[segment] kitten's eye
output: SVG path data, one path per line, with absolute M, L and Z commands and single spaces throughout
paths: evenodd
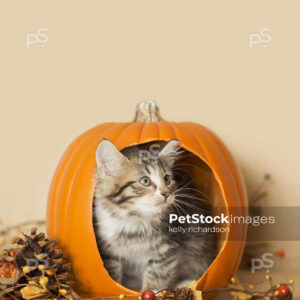
M 144 186 L 146 187 L 150 185 L 151 182 L 149 177 L 145 176 L 143 178 L 142 176 L 139 180 L 139 183 Z
M 171 183 L 171 179 L 170 175 L 165 175 L 164 178 L 165 184 L 168 185 Z

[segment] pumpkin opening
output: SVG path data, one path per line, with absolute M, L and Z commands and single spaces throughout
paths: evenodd
M 173 167 L 174 177 L 177 183 L 182 180 L 182 175 L 186 180 L 188 177 L 189 187 L 192 189 L 197 190 L 199 195 L 195 201 L 193 201 L 193 205 L 197 205 L 203 209 L 207 210 L 211 216 L 219 215 L 222 213 L 226 214 L 226 203 L 218 181 L 215 176 L 213 171 L 204 160 L 193 153 L 184 148 L 184 145 L 181 145 L 182 152 L 179 159 L 175 162 Z M 216 240 L 216 247 L 215 258 L 223 247 L 226 240 L 227 234 L 226 230 L 223 230 L 218 233 L 213 234 Z M 138 144 L 139 149 L 144 150 L 154 149 L 162 145 L 166 142 L 157 140 L 146 143 Z M 95 214 L 93 214 L 94 231 L 97 231 L 97 222 L 95 218 Z M 128 149 L 137 145 L 122 148 L 121 153 L 125 153 Z M 98 250 L 101 258 L 102 258 L 101 247 L 98 243 Z M 185 212 L 184 205 L 181 210 L 179 207 L 179 212 Z M 194 278 L 197 280 L 206 273 L 199 274 L 199 278 Z M 223 224 L 219 224 L 219 227 L 227 227 Z M 196 208 L 194 213 L 197 213 Z

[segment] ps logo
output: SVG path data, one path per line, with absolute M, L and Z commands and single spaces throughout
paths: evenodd
M 251 272 L 254 273 L 255 273 L 256 270 L 263 269 L 267 269 L 266 272 L 269 272 L 269 269 L 273 267 L 274 266 L 274 262 L 272 258 L 273 257 L 273 253 L 264 253 L 262 256 L 262 258 L 252 258 L 251 261 Z
M 139 162 L 141 162 L 149 160 L 156 160 L 158 157 L 160 145 L 156 144 L 154 144 L 149 147 L 149 150 L 139 150 Z
M 26 47 L 29 48 L 33 45 L 35 44 L 39 44 L 41 48 L 46 46 L 44 45 L 48 42 L 49 38 L 47 34 L 46 34 L 48 30 L 47 28 L 39 28 L 37 31 L 37 33 L 28 33 L 26 36 Z
M 272 28 L 262 28 L 259 33 L 257 33 L 249 34 L 249 48 L 253 48 L 255 44 L 264 44 L 264 47 L 267 47 L 270 42 L 271 42 L 272 38 L 271 33 L 270 35 L 271 29 Z

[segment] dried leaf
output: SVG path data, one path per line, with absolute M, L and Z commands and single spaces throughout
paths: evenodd
M 27 286 L 23 288 L 20 291 L 24 300 L 25 298 L 26 300 L 30 299 L 34 299 L 40 297 L 42 297 L 45 293 L 43 289 L 37 286 Z
M 197 290 L 197 281 L 194 281 L 189 284 L 189 289 L 190 287 L 193 291 L 193 295 L 194 293 L 195 300 L 202 300 L 202 291 Z
M 195 290 L 194 292 L 195 300 L 202 300 L 202 291 Z

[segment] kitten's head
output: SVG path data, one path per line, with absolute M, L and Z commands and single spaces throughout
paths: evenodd
M 154 151 L 143 150 L 137 146 L 130 147 L 121 152 L 108 140 L 103 140 L 99 145 L 96 154 L 97 165 L 95 195 L 99 202 L 100 201 L 115 214 L 120 216 L 125 215 L 135 215 L 141 217 L 160 217 L 172 205 L 175 200 L 176 183 L 173 176 L 172 171 L 173 166 L 180 153 L 178 143 L 175 139 L 166 143 Z

